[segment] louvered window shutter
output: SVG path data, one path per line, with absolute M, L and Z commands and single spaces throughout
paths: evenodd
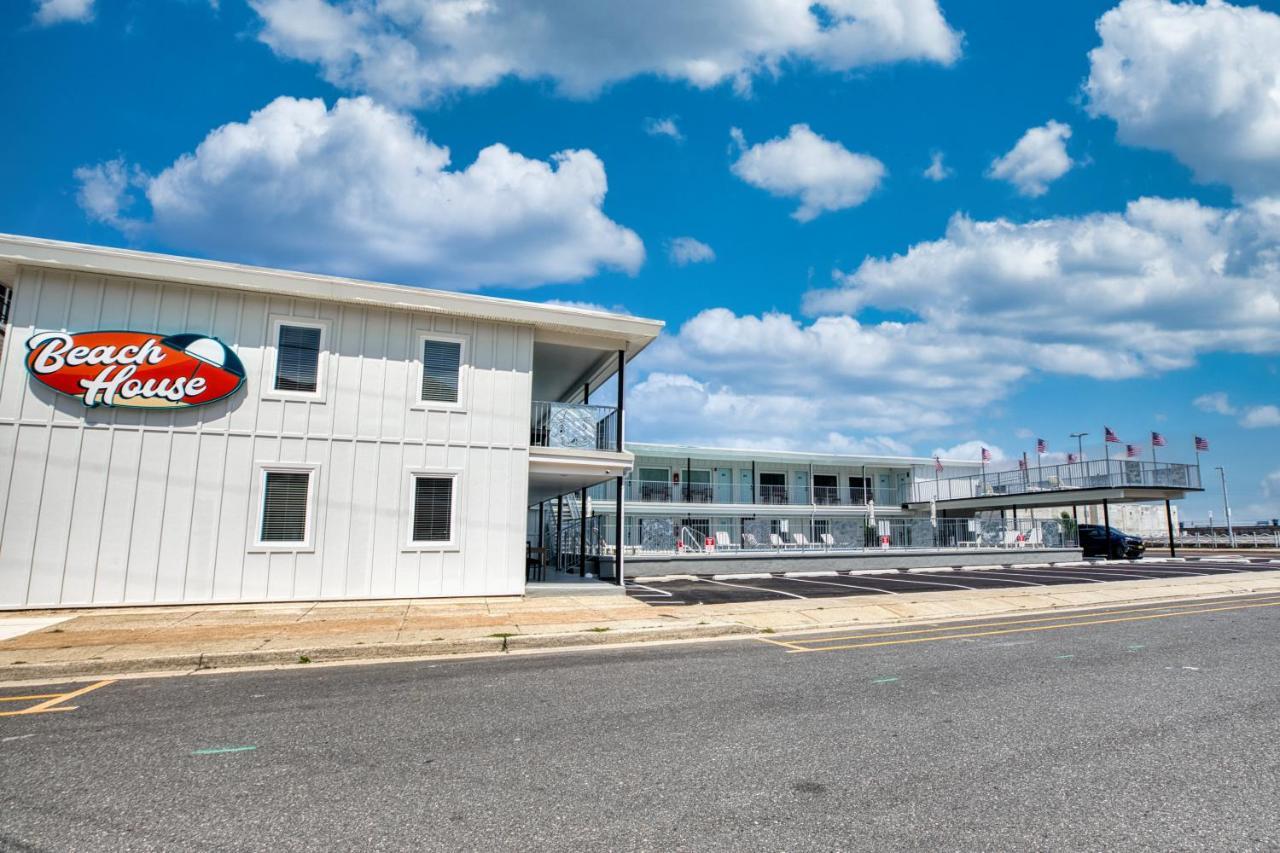
M 306 541 L 308 500 L 310 472 L 267 471 L 265 475 L 261 533 L 261 542 L 302 542 Z
M 461 343 L 435 340 L 424 340 L 421 400 L 426 401 L 457 403 L 459 398 L 459 379 L 461 352 Z
M 315 392 L 317 388 L 321 329 L 312 327 L 280 325 L 279 330 L 275 384 L 275 390 L 286 391 Z
M 413 519 L 412 524 L 412 542 L 447 542 L 451 537 L 451 526 L 453 487 L 453 477 L 436 477 L 420 476 L 415 478 Z

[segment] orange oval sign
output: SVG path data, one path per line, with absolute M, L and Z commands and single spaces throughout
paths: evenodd
M 233 394 L 245 381 L 244 367 L 235 352 L 215 338 L 196 334 L 161 335 L 134 331 L 98 331 L 73 333 L 39 332 L 28 339 L 27 369 L 38 382 L 58 392 L 80 399 L 88 407 L 102 406 L 159 409 L 183 408 L 211 403 Z

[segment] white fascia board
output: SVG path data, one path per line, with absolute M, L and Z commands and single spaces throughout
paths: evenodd
M 639 457 L 650 456 L 689 458 L 700 460 L 730 460 L 778 462 L 788 464 L 809 464 L 848 467 L 862 466 L 901 467 L 935 464 L 933 457 L 907 457 L 829 454 L 798 451 L 760 450 L 641 443 L 627 442 L 627 449 Z M 943 458 L 943 466 L 980 468 L 980 463 Z
M 284 296 L 355 303 L 502 322 L 616 339 L 630 359 L 656 338 L 665 324 L 660 321 L 571 307 L 306 273 L 6 234 L 0 234 L 0 269 L 27 266 L 270 293 Z

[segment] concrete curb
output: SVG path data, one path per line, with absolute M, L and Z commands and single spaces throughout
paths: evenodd
M 304 665 L 302 658 L 314 663 L 496 653 L 511 650 L 561 649 L 641 642 L 690 640 L 759 633 L 761 629 L 738 623 L 721 622 L 704 625 L 664 626 L 553 634 L 521 634 L 411 643 L 384 643 L 364 645 L 308 646 L 210 654 L 188 653 L 117 660 L 79 661 L 11 665 L 0 669 L 0 682 L 43 681 L 144 673 L 175 674 L 269 666 Z

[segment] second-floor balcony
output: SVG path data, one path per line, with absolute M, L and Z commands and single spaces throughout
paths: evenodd
M 615 452 L 619 450 L 617 443 L 617 411 L 614 407 L 535 401 L 532 403 L 530 443 L 531 447 L 540 447 Z
M 892 488 L 820 486 L 815 487 L 762 483 L 753 486 L 749 483 L 676 482 L 628 479 L 624 483 L 624 500 L 630 502 L 684 504 L 793 506 L 800 507 L 866 507 L 871 500 L 883 507 L 898 507 L 909 497 L 904 490 Z M 594 495 L 597 499 L 614 499 L 616 484 L 608 483 L 597 486 Z

